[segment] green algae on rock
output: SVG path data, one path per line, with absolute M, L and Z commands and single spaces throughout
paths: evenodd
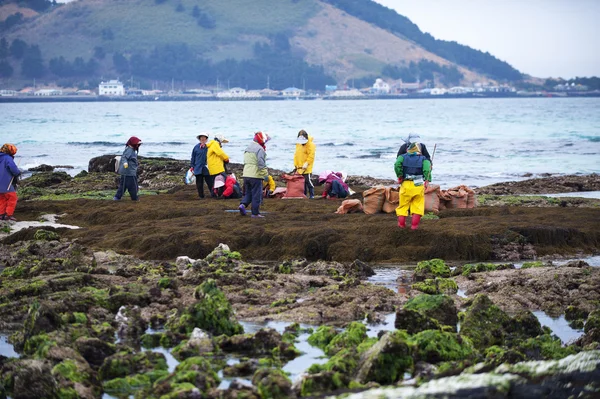
M 292 383 L 284 372 L 279 369 L 261 368 L 256 371 L 252 379 L 252 382 L 257 388 L 261 398 L 268 399 L 285 399 L 292 396 Z
M 470 340 L 457 334 L 436 330 L 426 330 L 418 333 L 410 338 L 410 342 L 414 343 L 415 347 L 415 356 L 418 360 L 422 360 L 431 363 L 436 363 L 444 361 L 451 361 L 467 359 L 474 355 L 475 350 Z
M 456 325 L 458 321 L 457 310 L 453 300 L 449 296 L 443 295 L 435 295 L 422 294 L 410 299 L 404 306 L 405 309 L 414 310 L 419 312 L 438 321 L 440 323 L 456 329 Z
M 431 295 L 435 295 L 442 294 L 451 295 L 457 293 L 458 287 L 455 281 L 449 278 L 440 278 L 436 277 L 435 279 L 426 279 L 423 281 L 412 284 L 411 288 Z
M 477 263 L 475 264 L 466 264 L 462 266 L 461 273 L 464 276 L 469 276 L 473 273 L 477 273 L 490 271 L 510 269 L 514 269 L 515 268 L 513 264 L 506 264 L 484 263 Z
M 415 334 L 421 331 L 428 330 L 441 330 L 442 328 L 439 322 L 435 319 L 427 316 L 416 310 L 404 308 L 399 308 L 396 313 L 395 324 L 395 328 L 401 330 L 406 330 L 410 334 Z
M 450 268 L 446 264 L 444 260 L 440 259 L 431 259 L 431 260 L 419 262 L 415 270 L 413 278 L 417 281 L 421 281 L 438 277 L 446 278 L 450 277 L 451 273 Z

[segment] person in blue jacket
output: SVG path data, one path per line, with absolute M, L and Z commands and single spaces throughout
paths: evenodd
M 138 154 L 139 148 L 143 141 L 137 137 L 133 136 L 126 142 L 126 147 L 122 155 L 119 163 L 118 172 L 120 175 L 119 187 L 113 199 L 114 200 L 120 200 L 126 191 L 128 191 L 132 200 L 137 201 L 138 199 L 138 179 L 137 175 L 138 167 Z
M 17 146 L 6 142 L 0 149 L 0 220 L 16 221 L 13 215 L 16 208 L 17 201 L 18 199 L 16 191 L 17 179 L 21 173 L 14 161 L 14 157 L 17 152 Z
M 196 138 L 200 141 L 193 149 L 190 163 L 190 167 L 196 178 L 196 186 L 199 198 L 205 198 L 203 186 L 205 181 L 210 195 L 213 190 L 213 179 L 210 174 L 208 167 L 208 150 L 207 141 L 209 137 L 209 133 L 200 133 Z

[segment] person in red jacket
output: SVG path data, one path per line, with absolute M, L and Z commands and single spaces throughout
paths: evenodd
M 216 176 L 213 188 L 213 192 L 217 198 L 224 199 L 228 199 L 241 198 L 241 188 L 234 174 L 229 175 L 225 178 L 222 174 Z

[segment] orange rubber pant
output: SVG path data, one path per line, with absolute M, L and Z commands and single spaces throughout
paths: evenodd
M 8 216 L 13 216 L 16 206 L 18 197 L 16 192 L 9 192 L 7 193 L 0 193 L 0 216 L 5 214 Z

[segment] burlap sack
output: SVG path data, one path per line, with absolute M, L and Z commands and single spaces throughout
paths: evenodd
M 440 200 L 439 196 L 440 190 L 440 186 L 433 184 L 429 184 L 425 192 L 425 212 L 432 212 L 436 214 L 439 213 L 440 207 Z
M 363 192 L 364 204 L 364 212 L 367 214 L 371 214 L 383 212 L 382 211 L 383 204 L 385 200 L 385 193 L 386 189 L 382 186 L 378 186 L 369 189 Z
M 306 198 L 306 195 L 304 193 L 304 188 L 305 180 L 303 175 L 297 174 L 291 175 L 283 174 L 282 177 L 286 182 L 286 194 L 281 198 L 286 199 L 299 199 Z
M 393 188 L 395 187 L 386 187 L 385 191 L 385 195 L 384 202 L 382 207 L 382 211 L 386 213 L 394 213 L 399 204 L 399 187 Z
M 337 210 L 335 213 L 338 214 L 355 213 L 364 211 L 363 210 L 363 206 L 360 200 L 358 199 L 352 199 L 348 200 L 344 200 L 341 205 Z
M 445 190 L 441 190 L 440 197 L 443 198 L 445 207 L 448 209 L 466 209 L 468 202 L 468 197 L 469 193 L 463 188 L 467 186 L 459 186 Z

